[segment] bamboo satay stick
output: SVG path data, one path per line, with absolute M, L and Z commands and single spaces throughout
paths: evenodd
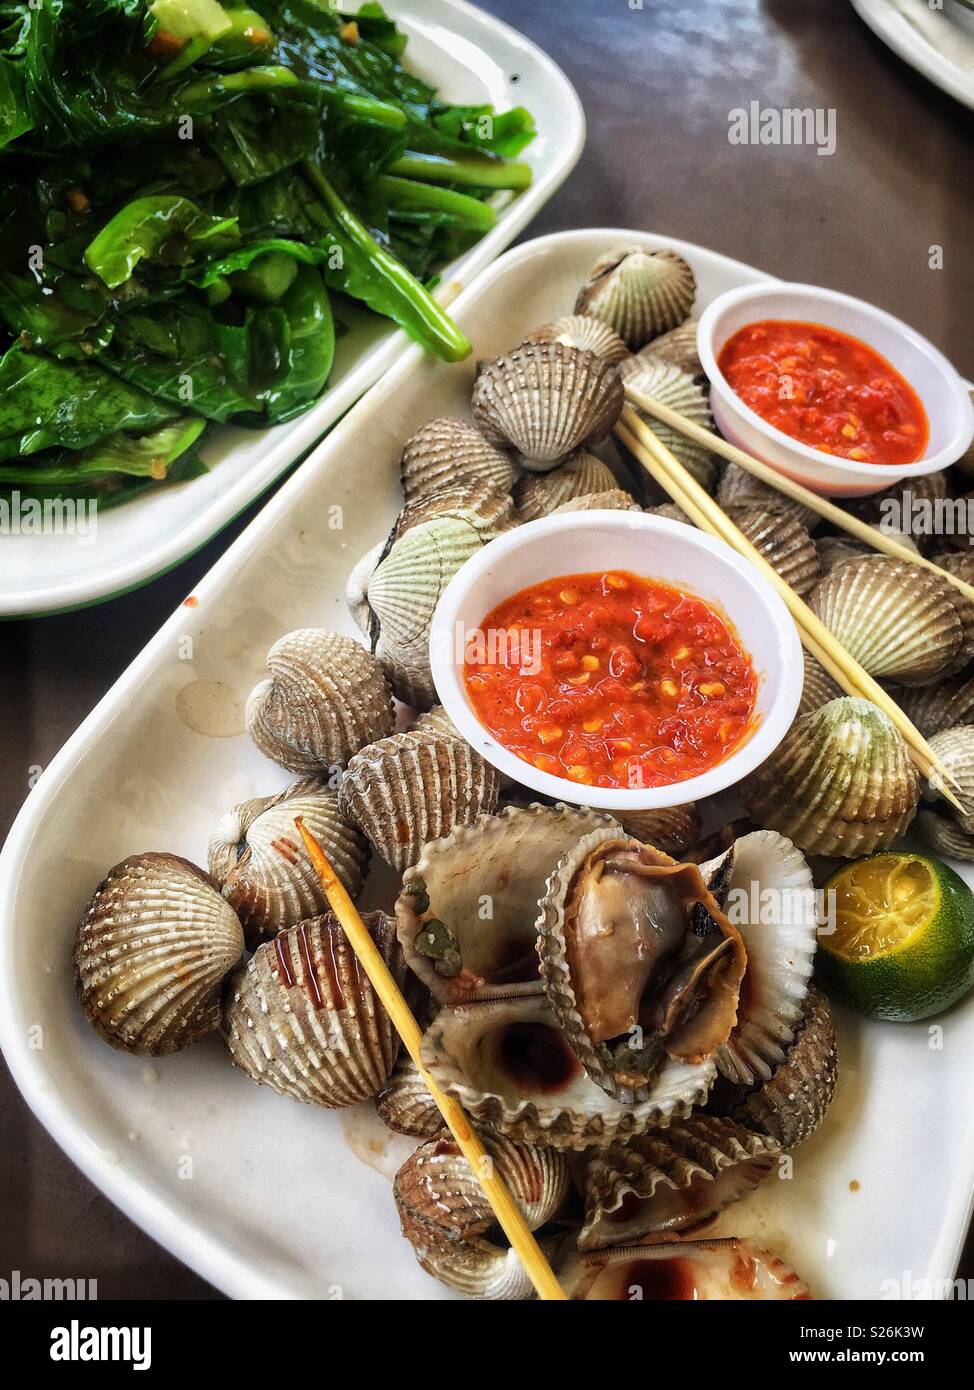
M 739 466 L 776 490 L 800 503 L 843 530 L 886 554 L 932 571 L 949 582 L 969 599 L 974 600 L 974 585 L 909 549 L 897 540 L 846 512 L 836 505 L 775 470 L 765 463 L 661 402 L 627 386 L 626 395 L 635 405 L 689 438 Z
M 625 409 L 615 432 L 663 487 L 700 527 L 718 536 L 749 560 L 764 574 L 788 607 L 803 638 L 808 635 L 812 642 L 804 644 L 849 694 L 869 699 L 886 713 L 905 740 L 921 772 L 928 778 L 936 778 L 941 792 L 959 811 L 965 810 L 948 788 L 956 780 L 889 695 L 839 644 L 814 612 L 798 597 L 729 518 L 650 429 L 631 409 Z
M 387 1012 L 460 1149 L 479 1182 L 500 1224 L 542 1301 L 568 1300 L 509 1190 L 456 1100 L 441 1090 L 426 1069 L 420 1057 L 421 1029 L 348 893 L 335 874 L 317 841 L 298 816 L 294 821 L 325 894 L 360 963 Z

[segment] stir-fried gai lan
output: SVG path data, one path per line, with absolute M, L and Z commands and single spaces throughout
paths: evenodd
M 210 421 L 260 426 L 288 420 L 309 407 L 328 381 L 335 343 L 332 291 L 362 302 L 447 360 L 462 358 L 470 345 L 421 282 L 493 225 L 492 194 L 526 185 L 530 170 L 514 158 L 534 134 L 529 113 L 447 105 L 399 63 L 406 40 L 376 3 L 344 16 L 317 0 L 260 0 L 260 11 L 198 0 L 45 0 L 39 5 L 0 3 L 0 320 L 0 486 L 42 497 L 98 494 L 105 505 L 166 479 L 187 479 L 203 469 L 198 446 Z

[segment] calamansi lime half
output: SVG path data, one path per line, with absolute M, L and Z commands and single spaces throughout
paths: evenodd
M 954 870 L 935 858 L 911 853 L 883 853 L 844 866 L 827 881 L 825 889 L 834 893 L 835 933 L 821 935 L 819 960 L 822 975 L 860 1012 L 876 1018 L 910 1022 L 945 1010 L 974 986 L 974 894 Z

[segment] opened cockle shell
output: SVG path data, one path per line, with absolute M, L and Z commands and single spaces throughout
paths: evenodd
M 531 332 L 523 340 L 526 344 L 557 342 L 569 347 L 590 351 L 612 363 L 618 364 L 629 356 L 629 350 L 621 338 L 610 325 L 590 316 L 577 314 L 563 316 Z
M 640 507 L 630 493 L 618 488 L 598 493 L 592 493 L 573 498 L 554 509 L 554 514 L 568 513 L 581 511 L 604 510 L 641 511 Z
M 737 464 L 728 463 L 723 472 L 717 492 L 718 503 L 725 509 L 736 506 L 786 514 L 795 516 L 809 532 L 813 531 L 821 519 L 815 511 L 765 483 Z
M 505 452 L 486 440 L 477 428 L 464 421 L 447 418 L 437 418 L 430 421 L 413 434 L 404 446 L 400 463 L 402 486 L 407 503 L 443 489 L 472 484 L 486 484 L 499 493 L 509 492 L 514 479 L 514 464 Z
M 637 357 L 629 360 L 620 370 L 627 392 L 635 391 L 644 396 L 658 401 L 705 429 L 714 429 L 706 389 L 693 377 L 671 364 Z M 707 491 L 712 493 L 717 483 L 717 467 L 712 451 L 644 411 L 639 411 L 642 417 L 657 437 L 678 459 Z M 630 401 L 638 411 L 638 401 Z
M 73 955 L 75 985 L 84 1015 L 103 1039 L 118 1049 L 138 1055 L 161 1056 L 186 1047 L 218 1027 L 222 981 L 240 958 L 245 946 L 240 923 L 207 874 L 182 857 L 166 853 L 147 853 L 131 856 L 115 866 L 94 893 L 78 926 Z
M 327 910 L 327 898 L 303 846 L 295 821 L 298 816 L 319 842 L 340 881 L 353 898 L 359 894 L 368 860 L 368 845 L 363 835 L 339 813 L 338 793 L 322 781 L 307 780 L 298 783 L 251 815 L 255 802 L 245 803 L 225 817 L 210 843 L 210 869 L 222 889 L 223 895 L 239 916 L 251 948 L 265 938 Z M 235 863 L 221 876 L 226 863 L 225 840 L 238 820 L 245 820 L 237 842 Z
M 536 946 L 538 909 L 549 877 L 564 853 L 593 829 L 615 825 L 609 814 L 561 806 L 549 807 L 534 804 L 526 808 L 508 807 L 496 815 L 485 815 L 426 845 L 411 871 L 406 873 L 396 908 L 397 931 L 409 966 L 439 1001 L 451 1004 L 462 1003 L 484 992 L 495 996 L 540 979 Z
M 341 766 L 365 744 L 383 736 L 394 728 L 390 689 L 377 661 L 354 640 L 322 629 L 298 629 L 281 638 L 269 649 L 266 662 L 271 675 L 253 688 L 247 702 L 246 721 L 251 737 L 262 753 L 292 772 L 315 775 Z
M 368 586 L 368 602 L 378 628 L 375 652 L 399 698 L 419 708 L 428 707 L 437 700 L 429 662 L 429 633 L 433 614 L 443 590 L 467 559 L 479 552 L 485 542 L 474 525 L 465 519 L 439 517 L 410 528 L 396 540 L 374 572 Z
M 265 811 L 279 804 L 298 786 L 316 785 L 316 779 L 312 778 L 274 794 L 250 799 L 234 806 L 220 818 L 208 843 L 207 863 L 209 872 L 220 889 L 241 858 L 246 846 L 246 832 L 255 819 Z
M 375 1096 L 390 1078 L 400 1047 L 398 1034 L 336 918 L 328 912 L 290 928 L 260 946 L 229 980 L 224 1003 L 223 1030 L 233 1061 L 255 1081 L 303 1103 L 334 1109 L 349 1106 Z M 390 919 L 382 912 L 371 912 L 362 919 L 400 989 L 404 986 L 406 970 Z
M 746 957 L 741 938 L 707 888 L 697 865 L 682 863 L 609 827 L 586 834 L 561 860 L 542 899 L 538 948 L 543 986 L 571 1048 L 593 1081 L 624 1104 L 652 1099 L 668 1059 L 705 1067 L 729 1038 L 735 1022 Z
M 737 1237 L 702 1241 L 683 1240 L 671 1244 L 649 1243 L 620 1246 L 579 1254 L 558 1269 L 559 1278 L 572 1299 L 591 1301 L 765 1301 L 804 1300 L 812 1298 L 806 1282 L 775 1253 Z
M 708 1220 L 756 1187 L 774 1169 L 781 1149 L 774 1141 L 731 1120 L 703 1115 L 628 1139 L 626 1145 L 612 1145 L 586 1155 L 580 1181 L 585 1207 L 585 1220 L 577 1242 L 581 1251 L 637 1241 L 646 1236 L 685 1230 Z
M 640 349 L 636 356 L 642 361 L 661 362 L 676 366 L 682 371 L 692 376 L 703 376 L 703 370 L 697 350 L 697 320 L 692 318 L 662 334 Z
M 807 597 L 821 577 L 820 564 L 815 544 L 804 525 L 793 514 L 733 506 L 728 509 L 728 514 L 740 530 L 767 562 L 799 597 Z
M 818 914 L 811 870 L 802 854 L 787 838 L 772 830 L 759 830 L 738 838 L 724 854 L 699 866 L 701 875 L 717 902 L 742 936 L 748 958 L 736 1024 L 717 1057 L 720 1074 L 747 1085 L 770 1077 L 783 1060 L 804 1007 L 817 943 Z
M 340 788 L 339 803 L 343 815 L 359 827 L 386 861 L 401 872 L 415 862 L 425 844 L 471 822 L 496 805 L 500 788 L 499 774 L 466 741 L 438 734 L 412 732 L 393 735 L 363 749 L 349 764 Z
M 919 566 L 883 554 L 845 561 L 825 576 L 811 593 L 810 605 L 844 649 L 873 676 L 890 678 L 903 685 L 926 685 L 958 671 L 970 657 L 960 605 L 964 600 L 948 581 Z
M 615 478 L 608 466 L 593 454 L 582 452 L 572 456 L 555 469 L 545 473 L 525 473 L 515 485 L 513 495 L 520 522 L 527 522 L 549 514 L 565 502 L 590 494 L 614 490 L 616 486 Z
M 740 795 L 750 818 L 789 837 L 807 854 L 821 854 L 852 858 L 889 847 L 905 832 L 915 813 L 919 796 L 919 779 L 904 741 L 888 717 L 869 701 L 843 696 L 797 719 L 772 755 L 740 784 Z
M 967 672 L 930 686 L 909 689 L 889 686 L 893 697 L 906 715 L 926 738 L 960 724 L 974 723 L 974 677 Z
M 804 677 L 802 694 L 798 709 L 798 716 L 811 712 L 843 694 L 842 688 L 828 673 L 815 657 L 803 649 Z
M 422 1139 L 433 1138 L 445 1130 L 445 1120 L 415 1064 L 404 1050 L 400 1055 L 389 1081 L 376 1097 L 376 1110 L 383 1122 L 393 1131 Z
M 974 862 L 974 835 L 970 835 L 961 828 L 954 816 L 927 809 L 921 809 L 916 819 L 916 828 L 930 846 L 940 854 L 966 862 Z
M 476 1299 L 515 1300 L 532 1298 L 534 1287 L 516 1251 L 496 1234 L 497 1218 L 479 1180 L 453 1138 L 446 1136 L 423 1143 L 398 1171 L 393 1190 L 403 1234 L 413 1246 L 420 1264 L 430 1275 Z M 568 1195 L 570 1180 L 567 1158 L 555 1149 L 534 1147 L 500 1136 L 484 1135 L 483 1141 L 490 1163 L 522 1212 L 529 1230 L 536 1231 L 556 1215 Z
M 656 1079 L 651 1100 L 627 1105 L 611 1097 L 586 1074 L 565 1038 L 549 1002 L 534 984 L 500 997 L 481 996 L 476 1002 L 442 1009 L 423 1036 L 421 1060 L 438 1086 L 453 1095 L 479 1129 L 506 1134 L 525 1142 L 579 1150 L 609 1143 L 685 1117 L 705 1100 L 717 1070 L 714 1061 L 694 1064 L 667 1059 Z
M 612 326 L 632 350 L 639 349 L 653 339 L 683 323 L 690 313 L 696 292 L 695 277 L 689 264 L 676 252 L 669 250 L 648 251 L 638 246 L 620 246 L 605 252 L 593 265 L 576 299 L 574 313 L 591 315 Z
M 628 835 L 669 855 L 679 857 L 698 839 L 701 831 L 701 819 L 695 804 L 691 802 L 676 807 L 642 811 L 617 811 L 613 813 Z
M 729 1117 L 750 1129 L 765 1135 L 789 1153 L 812 1134 L 821 1123 L 834 1097 L 838 1065 L 835 1034 L 827 998 L 812 985 L 806 995 L 801 1016 L 794 1028 L 794 1040 L 785 1051 L 784 1059 L 776 1068 L 772 1077 L 756 1087 L 737 1084 L 719 1075 L 707 1103 L 707 1112 Z
M 558 343 L 524 344 L 506 356 L 487 362 L 475 382 L 471 404 L 477 424 L 490 441 L 517 449 L 527 469 L 544 472 L 578 449 L 599 442 L 610 433 L 622 410 L 624 395 L 617 367 L 593 353 L 570 348 Z
M 929 748 L 943 764 L 952 779 L 952 792 L 965 808 L 964 813 L 954 812 L 957 824 L 966 834 L 974 834 L 974 724 L 965 724 L 942 731 L 929 739 Z M 936 800 L 942 796 L 942 782 L 938 775 L 925 783 L 924 796 L 929 800 Z

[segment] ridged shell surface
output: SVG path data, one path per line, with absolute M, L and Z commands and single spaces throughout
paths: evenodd
M 242 835 L 238 860 L 222 883 L 223 895 L 240 917 L 250 947 L 284 929 L 326 911 L 328 903 L 294 823 L 298 816 L 320 844 L 343 886 L 353 898 L 360 893 L 368 860 L 368 845 L 363 834 L 340 814 L 337 792 L 325 784 L 301 782 L 252 819 Z
M 561 1032 L 556 1018 L 545 996 L 526 986 L 523 993 L 442 1009 L 424 1035 L 421 1054 L 424 1065 L 439 1086 L 455 1097 L 477 1126 L 527 1142 L 579 1150 L 604 1145 L 685 1117 L 705 1100 L 715 1076 L 715 1063 L 691 1064 L 667 1060 L 660 1074 L 651 1100 L 630 1106 L 615 1100 L 586 1075 Z
M 725 854 L 700 866 L 701 876 L 742 936 L 748 957 L 736 1024 L 726 1044 L 717 1052 L 719 1073 L 746 1085 L 770 1078 L 784 1058 L 802 1014 L 812 972 L 817 940 L 818 917 L 811 870 L 802 854 L 790 840 L 772 830 L 761 830 L 739 837 Z
M 940 814 L 934 810 L 922 809 L 917 816 L 916 825 L 919 832 L 927 843 L 940 854 L 966 862 L 974 862 L 974 836 L 967 834 L 958 824 L 953 816 Z
M 669 407 L 703 428 L 710 430 L 714 428 L 706 391 L 695 378 L 670 364 L 636 357 L 630 360 L 620 369 L 627 391 L 636 391 Z M 657 437 L 684 465 L 700 485 L 711 493 L 716 489 L 718 475 L 715 457 L 708 448 L 688 438 L 678 431 L 645 412 L 639 412 Z M 631 402 L 638 411 L 638 402 Z
M 386 547 L 384 543 L 380 542 L 362 555 L 353 567 L 346 584 L 344 595 L 347 608 L 361 633 L 371 642 L 372 636 L 372 615 L 367 596 L 368 585 L 377 566 L 384 554 Z
M 698 324 L 696 319 L 690 319 L 656 338 L 636 354 L 642 361 L 661 362 L 676 366 L 682 371 L 692 376 L 703 376 L 703 369 L 697 351 L 697 332 Z
M 423 733 L 462 740 L 463 736 L 442 705 L 435 705 L 431 709 L 420 714 L 410 728 L 409 733 Z
M 823 578 L 810 596 L 810 605 L 846 651 L 873 676 L 888 678 L 907 685 L 926 685 L 958 671 L 968 658 L 964 625 L 952 585 L 934 573 L 892 557 L 878 555 L 845 561 Z
M 955 818 L 960 828 L 967 834 L 974 834 L 974 724 L 957 726 L 934 735 L 929 741 L 930 749 L 942 762 L 953 779 L 953 792 L 965 808 L 965 813 L 954 812 Z M 937 800 L 941 794 L 941 784 L 939 780 L 931 780 L 925 785 L 924 794 L 929 800 Z
M 959 724 L 974 723 L 974 677 L 967 672 L 930 686 L 909 689 L 890 686 L 891 693 L 903 711 L 926 738 Z
M 314 775 L 345 764 L 359 748 L 393 730 L 391 692 L 378 662 L 356 641 L 321 629 L 295 630 L 276 641 L 266 655 L 270 677 L 253 688 L 246 706 L 246 722 L 253 741 L 263 754 L 292 772 Z
M 492 1235 L 497 1221 L 478 1178 L 450 1135 L 422 1144 L 397 1173 L 393 1191 L 404 1237 L 412 1244 L 423 1269 L 442 1282 L 474 1298 L 492 1300 L 531 1299 L 535 1290 L 515 1251 Z M 483 1143 L 496 1173 L 505 1184 L 533 1232 L 557 1214 L 568 1193 L 570 1182 L 567 1158 L 556 1150 L 523 1144 L 501 1136 L 484 1135 Z
M 630 1139 L 626 1145 L 614 1145 L 588 1154 L 580 1177 L 586 1215 L 578 1241 L 580 1251 L 627 1243 L 664 1232 L 679 1232 L 709 1219 L 755 1188 L 774 1169 L 780 1150 L 776 1142 L 729 1119 L 700 1115 Z
M 498 492 L 509 492 L 514 479 L 514 465 L 508 454 L 491 443 L 472 425 L 464 421 L 440 417 L 430 421 L 410 437 L 403 449 L 400 464 L 400 471 L 404 495 L 407 502 L 462 483 L 486 483 Z
M 948 497 L 948 479 L 946 469 L 935 472 L 904 479 L 878 492 L 862 498 L 851 499 L 845 506 L 848 511 L 898 538 L 901 533 L 909 536 L 922 549 L 929 545 L 933 535 L 934 505 Z
M 224 1002 L 223 1030 L 233 1061 L 258 1083 L 301 1102 L 330 1109 L 346 1107 L 375 1096 L 388 1081 L 399 1053 L 399 1036 L 336 919 L 328 913 L 291 928 L 261 946 L 229 981 Z M 400 988 L 404 985 L 405 968 L 390 919 L 378 911 L 364 915 L 366 926 Z
M 432 1138 L 444 1132 L 445 1124 L 442 1115 L 419 1071 L 408 1054 L 403 1049 L 388 1082 L 376 1097 L 376 1109 L 383 1122 L 394 1131 L 421 1139 Z
M 812 985 L 805 999 L 801 1017 L 796 1027 L 794 1040 L 771 1078 L 754 1088 L 733 1084 L 719 1076 L 707 1104 L 708 1111 L 729 1116 L 751 1129 L 766 1135 L 789 1153 L 812 1134 L 821 1123 L 834 1098 L 838 1068 L 835 1034 L 827 998 Z
M 799 597 L 807 597 L 821 578 L 821 568 L 815 544 L 804 525 L 793 514 L 738 507 L 728 509 L 728 514 L 742 532 L 777 573 Z
M 406 873 L 396 908 L 397 931 L 409 966 L 441 1003 L 459 1004 L 486 992 L 492 995 L 520 991 L 526 982 L 538 982 L 537 919 L 547 880 L 564 853 L 593 829 L 615 825 L 609 814 L 563 806 L 550 807 L 534 804 L 526 808 L 508 807 L 496 815 L 485 815 L 424 846 L 413 869 Z M 447 929 L 455 956 L 449 976 L 437 969 L 437 959 L 423 943 L 430 917 Z
M 572 499 L 590 494 L 614 490 L 616 486 L 615 478 L 608 466 L 593 454 L 582 452 L 571 457 L 558 467 L 546 473 L 525 473 L 514 486 L 513 496 L 520 522 L 531 521 L 550 514 L 558 507 Z
M 448 518 L 467 523 L 473 528 L 484 543 L 512 528 L 517 522 L 514 512 L 514 504 L 508 492 L 501 492 L 489 482 L 470 480 L 447 485 L 437 490 L 428 492 L 406 503 L 395 523 L 388 543 L 389 549 L 395 541 L 413 527 L 421 525 L 425 522 Z
M 592 351 L 598 356 L 616 365 L 629 356 L 629 350 L 621 338 L 610 325 L 590 316 L 573 314 L 563 316 L 529 333 L 523 341 L 528 344 L 551 342 L 557 342 L 569 347 L 585 351 Z
M 507 356 L 488 361 L 475 382 L 472 400 L 473 413 L 481 430 L 493 443 L 517 448 L 528 470 L 544 472 L 581 447 L 599 442 L 610 433 L 623 407 L 624 393 L 617 367 L 594 354 L 554 343 L 522 345 Z
M 670 1244 L 617 1246 L 576 1256 L 557 1271 L 570 1298 L 587 1301 L 626 1301 L 637 1304 L 665 1299 L 671 1301 L 787 1301 L 808 1299 L 812 1296 L 805 1281 L 776 1254 L 745 1239 L 731 1237 L 706 1241 L 684 1240 Z
M 888 848 L 905 832 L 916 811 L 920 783 L 905 742 L 885 714 L 865 699 L 842 697 L 796 720 L 775 752 L 739 786 L 748 815 L 759 824 L 780 831 L 806 853 L 852 858 Z
M 674 857 L 679 857 L 698 839 L 701 831 L 701 820 L 696 805 L 691 802 L 680 806 L 658 810 L 615 812 L 614 816 L 629 835 Z
M 842 696 L 843 690 L 839 685 L 826 671 L 816 658 L 803 649 L 804 671 L 804 678 L 802 694 L 798 710 L 799 717 L 816 709 L 834 699 Z
M 736 464 L 728 463 L 723 471 L 717 493 L 717 499 L 722 509 L 737 506 L 793 515 L 811 532 L 821 520 L 818 514 L 805 505 L 786 496 Z
M 640 507 L 630 493 L 618 488 L 602 492 L 587 494 L 570 499 L 554 509 L 557 514 L 582 511 L 605 510 L 640 511 Z
M 241 857 L 246 847 L 246 833 L 253 821 L 265 811 L 286 799 L 296 788 L 317 785 L 317 779 L 309 778 L 275 794 L 250 799 L 234 806 L 220 818 L 208 842 L 207 864 L 209 872 L 217 886 L 221 888 Z
M 613 327 L 631 350 L 639 349 L 653 339 L 683 323 L 689 315 L 696 294 L 696 283 L 692 269 L 682 257 L 670 250 L 647 251 L 637 246 L 614 247 L 601 256 L 591 268 L 575 302 L 575 312 L 594 316 Z
M 408 733 L 391 736 L 365 748 L 348 765 L 339 794 L 341 813 L 358 826 L 385 860 L 401 872 L 415 862 L 425 844 L 448 833 L 459 825 L 468 824 L 496 805 L 500 788 L 499 774 L 467 743 L 438 735 Z
M 188 1046 L 218 1027 L 222 982 L 243 953 L 243 934 L 237 917 L 205 873 L 185 859 L 166 853 L 141 853 L 117 864 L 95 891 L 78 926 L 73 957 L 76 990 L 85 1016 L 103 1039 L 120 1050 L 139 1055 L 161 1056 Z

